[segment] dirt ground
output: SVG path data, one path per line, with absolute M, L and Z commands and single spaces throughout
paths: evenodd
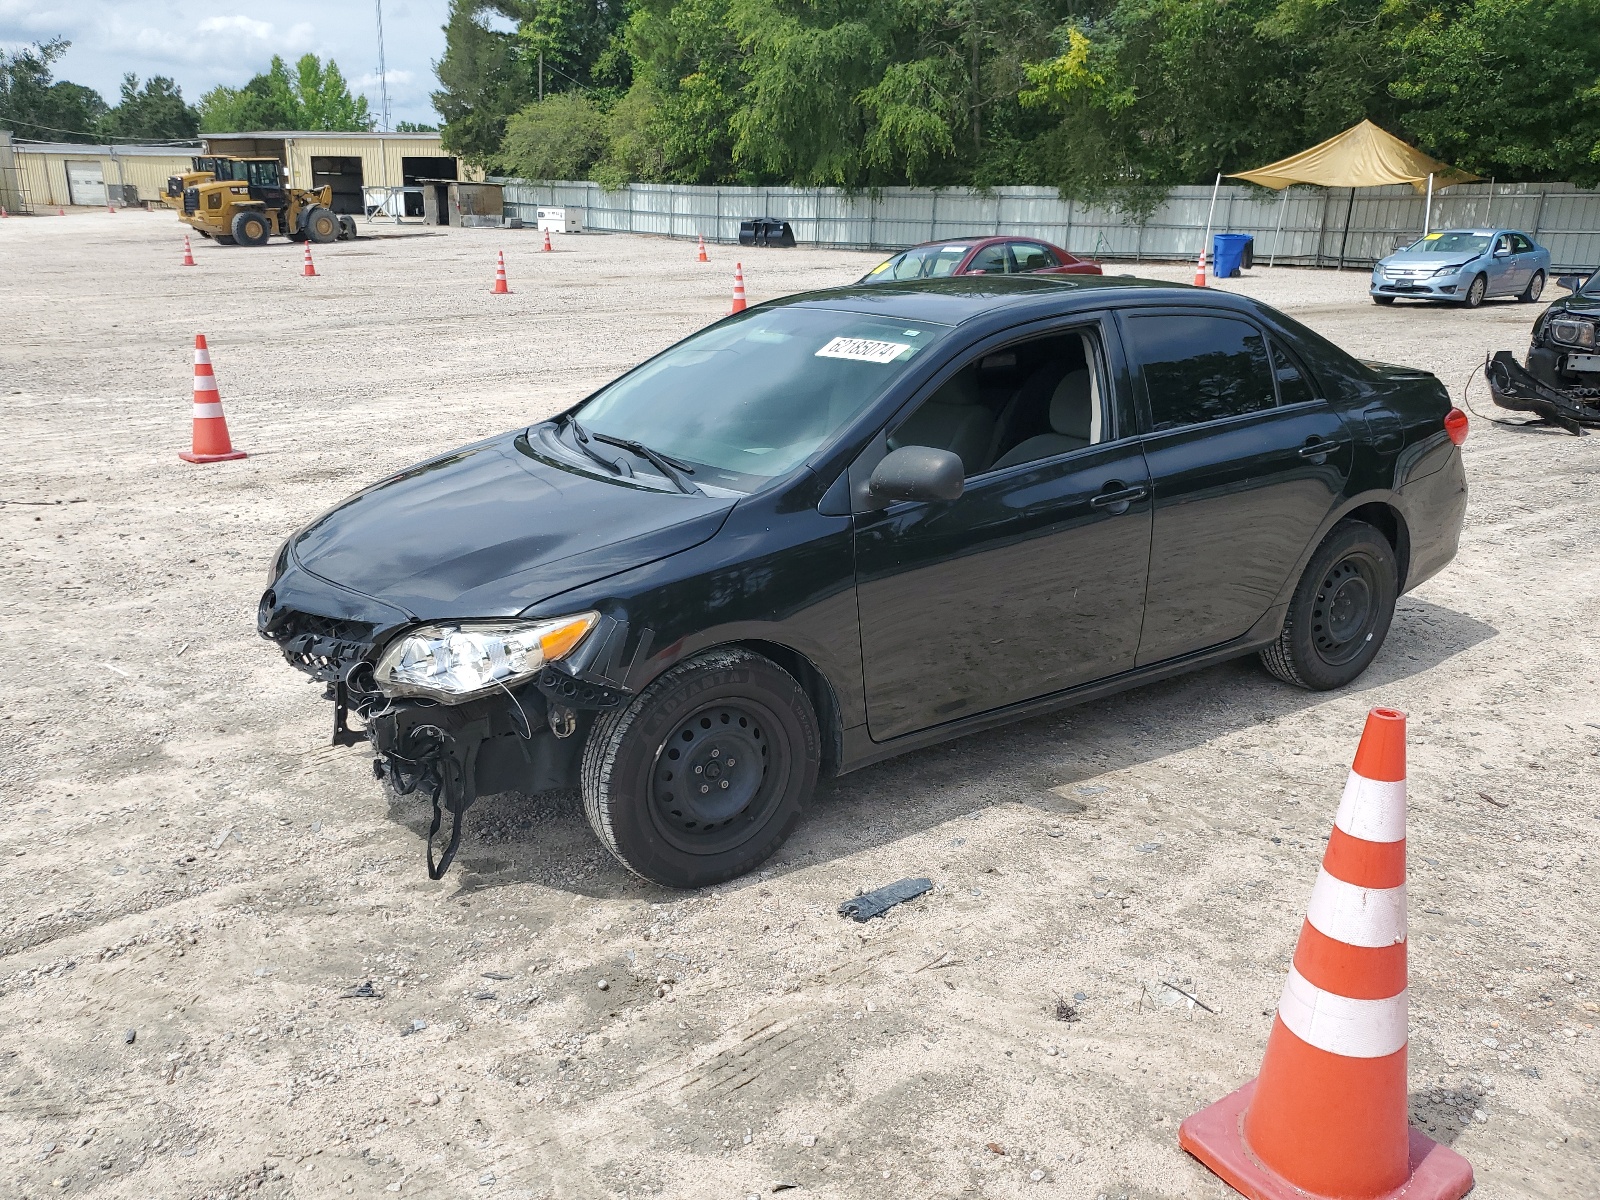
M 487 797 L 472 811 L 458 864 L 441 884 L 425 879 L 420 805 L 386 806 L 360 750 L 329 748 L 330 706 L 253 631 L 268 558 L 286 534 L 361 485 L 436 451 L 545 415 L 726 310 L 736 255 L 753 300 L 854 279 L 876 256 L 834 251 L 714 248 L 703 266 L 686 243 L 617 235 L 562 236 L 545 256 L 533 232 L 395 230 L 317 251 L 319 278 L 300 278 L 300 246 L 239 249 L 198 242 L 187 270 L 174 217 L 127 212 L 0 221 L 0 397 L 5 425 L 0 507 L 1 798 L 12 815 L 0 851 L 0 1196 L 211 1197 L 737 1197 L 917 1197 L 1216 1198 L 1232 1194 L 1176 1146 L 1177 1122 L 1254 1075 L 1365 710 L 1380 702 L 1410 711 L 1411 1101 L 1413 1121 L 1471 1158 L 1481 1197 L 1599 1197 L 1600 671 L 1600 439 L 1499 427 L 1475 416 L 1466 449 L 1472 503 L 1459 559 L 1403 601 L 1385 649 L 1355 690 L 1321 696 L 1283 687 L 1248 659 L 879 765 L 831 784 L 768 871 L 704 893 L 674 894 L 637 882 L 598 848 L 574 795 Z M 1486 349 L 1524 347 L 1533 307 L 1499 302 L 1476 312 L 1370 305 L 1363 273 L 1262 268 L 1227 285 L 1279 305 L 1357 354 L 1431 368 L 1459 392 Z M 241 463 L 186 465 L 194 333 L 206 332 Z M 864 927 L 835 913 L 858 890 L 925 873 L 936 891 Z M 495 249 L 505 248 L 513 295 L 490 296 Z M 342 997 L 367 980 L 382 998 Z M 1189 267 L 1141 268 L 1177 280 Z

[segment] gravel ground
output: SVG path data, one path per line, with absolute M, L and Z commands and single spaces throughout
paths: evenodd
M 8 428 L 0 496 L 0 635 L 9 687 L 0 726 L 0 795 L 14 816 L 0 856 L 0 1196 L 230 1197 L 741 1197 L 779 1190 L 826 1197 L 1221 1197 L 1230 1193 L 1176 1147 L 1177 1121 L 1254 1074 L 1365 709 L 1382 702 L 1411 712 L 1412 1120 L 1472 1159 L 1483 1198 L 1600 1196 L 1597 920 L 1600 556 L 1600 440 L 1471 423 L 1469 521 L 1457 563 L 1403 600 L 1386 648 L 1356 689 L 1318 696 L 1281 686 L 1248 659 L 876 766 L 830 785 L 770 870 L 705 893 L 674 894 L 635 881 L 598 849 L 574 795 L 487 797 L 472 811 L 457 868 L 439 885 L 424 877 L 419 805 L 387 807 L 359 750 L 328 748 L 329 708 L 252 630 L 267 558 L 288 532 L 360 485 L 431 453 L 546 414 L 726 310 L 735 251 L 642 237 L 562 236 L 545 256 L 532 232 L 402 231 L 318 250 L 319 278 L 301 279 L 299 246 L 227 250 L 202 241 L 188 270 L 173 217 L 126 212 L 0 221 L 0 395 Z M 1225 284 L 1279 305 L 1356 353 L 1436 370 L 1456 393 L 1486 349 L 1523 346 L 1533 308 L 1505 302 L 1474 312 L 1369 305 L 1362 273 L 1264 269 Z M 190 345 L 207 332 L 241 463 L 188 466 Z M 752 300 L 853 279 L 873 256 L 806 249 L 740 252 Z M 864 927 L 834 913 L 857 890 L 925 873 L 936 891 Z M 494 251 L 503 246 L 514 295 L 490 296 Z M 382 998 L 342 997 L 367 980 Z M 1183 280 L 1183 265 L 1141 272 Z

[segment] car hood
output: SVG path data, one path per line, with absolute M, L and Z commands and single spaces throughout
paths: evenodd
M 1460 267 L 1480 256 L 1468 254 L 1451 255 L 1435 253 L 1418 252 L 1416 253 L 1399 253 L 1384 258 L 1380 265 L 1386 268 L 1426 268 L 1435 270 L 1445 267 Z
M 1592 317 L 1600 317 L 1600 294 L 1569 293 L 1553 301 L 1546 310 L 1546 315 L 1565 311 Z
M 400 608 L 416 619 L 511 616 L 552 595 L 693 547 L 715 535 L 737 498 L 667 493 L 633 484 L 606 481 L 535 455 L 521 432 L 500 436 L 408 468 L 342 502 L 296 535 L 291 552 L 302 567 L 324 580 Z

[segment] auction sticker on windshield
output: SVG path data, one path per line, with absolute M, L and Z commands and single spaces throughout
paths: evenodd
M 891 362 L 912 346 L 908 343 L 891 342 L 847 337 L 835 337 L 815 353 L 815 357 L 826 357 L 885 364 Z

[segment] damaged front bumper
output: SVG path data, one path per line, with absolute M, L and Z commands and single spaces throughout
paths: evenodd
M 375 774 L 401 796 L 421 792 L 433 805 L 426 849 L 429 878 L 438 879 L 447 871 L 459 844 L 463 815 L 479 795 L 508 791 L 530 793 L 577 788 L 583 743 L 596 712 L 619 704 L 627 692 L 620 679 L 612 678 L 606 664 L 614 668 L 627 635 L 627 624 L 603 617 L 589 653 L 574 655 L 572 663 L 547 664 L 534 679 L 487 696 L 454 704 L 425 699 L 387 697 L 374 686 L 373 667 L 380 649 L 410 622 L 362 619 L 376 614 L 344 610 L 336 618 L 304 611 L 306 597 L 296 595 L 292 580 L 281 576 L 262 598 L 257 630 L 276 645 L 290 664 L 325 685 L 324 698 L 333 702 L 333 745 L 369 745 Z M 447 812 L 451 822 L 446 844 L 436 858 L 434 846 Z M 319 606 L 338 608 L 319 596 Z
M 1497 351 L 1485 361 L 1484 372 L 1493 401 L 1497 406 L 1513 411 L 1534 413 L 1539 419 L 1578 435 L 1584 426 L 1600 426 L 1600 374 L 1591 375 L 1593 383 L 1565 378 L 1560 368 L 1560 358 L 1551 350 L 1537 346 L 1530 350 L 1527 368 L 1518 363 L 1510 351 Z

